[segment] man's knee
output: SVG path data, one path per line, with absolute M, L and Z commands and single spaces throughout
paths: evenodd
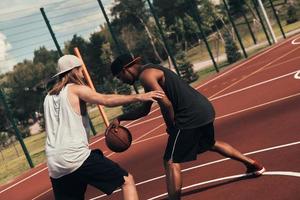
M 173 167 L 174 165 L 173 161 L 171 160 L 164 160 L 163 163 L 165 169 L 168 169 Z
M 210 150 L 213 151 L 217 151 L 220 147 L 220 142 L 219 141 L 215 141 L 213 145 L 212 145 Z
M 176 170 L 180 169 L 180 163 L 175 163 L 171 160 L 166 161 L 165 159 L 163 162 L 165 170 L 166 169 L 171 169 L 175 170 L 178 169 Z

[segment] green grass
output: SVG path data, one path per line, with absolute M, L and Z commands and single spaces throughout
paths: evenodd
M 2 155 L 0 158 L 0 184 L 6 183 L 12 180 L 26 171 L 30 169 L 19 142 L 15 142 L 15 148 L 12 144 L 1 151 Z M 30 153 L 33 162 L 35 166 L 45 162 L 45 153 L 44 149 L 45 139 L 45 134 L 43 131 L 42 133 L 25 138 L 24 141 Z M 188 60 L 193 63 L 210 59 L 210 58 L 204 43 L 200 43 L 202 44 L 190 49 L 187 53 Z M 89 106 L 89 115 L 96 130 L 98 134 L 103 134 L 105 127 L 104 123 L 96 106 Z M 193 86 L 197 85 L 204 80 L 216 73 L 214 67 L 212 66 L 197 72 L 199 76 L 198 80 L 192 83 Z M 221 42 L 217 43 L 216 40 L 210 40 L 209 44 L 215 57 L 217 54 L 217 50 L 220 54 L 224 53 L 224 47 Z M 104 108 L 107 116 L 110 121 L 115 117 L 122 113 L 121 107 L 117 107 L 113 108 Z M 243 40 L 245 47 L 250 47 L 248 46 L 254 45 L 250 36 L 246 31 L 242 31 L 243 36 Z M 287 32 L 300 28 L 300 20 L 299 22 L 284 26 L 284 31 Z M 256 34 L 258 42 L 266 41 L 265 34 L 261 31 Z M 217 63 L 221 72 L 226 67 L 230 67 L 227 62 Z M 261 50 L 266 46 L 256 49 L 247 52 L 249 56 Z M 274 28 L 275 33 L 278 37 L 281 34 L 278 26 L 275 23 Z M 245 59 L 243 59 L 238 62 L 241 62 Z
M 1 159 L 0 166 L 0 184 L 6 183 L 30 168 L 30 167 L 25 157 L 20 144 L 16 140 L 16 142 L 8 147 L 1 151 L 3 156 L 3 157 L 0 158 Z M 37 165 L 44 162 L 45 160 L 45 153 L 44 149 L 45 139 L 45 134 L 43 131 L 42 133 L 28 137 L 24 139 L 24 142 L 29 152 L 31 157 L 34 164 L 35 165 Z

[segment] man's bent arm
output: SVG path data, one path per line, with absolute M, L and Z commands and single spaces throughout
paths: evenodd
M 173 129 L 174 127 L 174 112 L 172 104 L 166 95 L 164 97 L 158 100 L 158 103 L 160 107 L 164 120 L 168 129 Z M 163 91 L 163 90 L 158 81 L 160 77 L 158 76 L 161 76 L 155 73 L 153 73 L 151 74 L 145 75 L 143 80 L 141 80 L 141 83 L 144 87 L 146 92 L 147 91 L 155 91 L 153 90 Z
M 135 110 L 121 115 L 116 118 L 120 121 L 133 120 L 138 119 L 145 116 L 150 112 L 151 108 L 151 106 L 153 102 L 146 102 L 144 103 L 140 106 L 135 109 Z

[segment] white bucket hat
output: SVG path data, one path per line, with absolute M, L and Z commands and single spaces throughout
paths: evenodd
M 52 78 L 56 77 L 61 74 L 73 69 L 74 68 L 81 66 L 82 66 L 82 64 L 81 60 L 77 57 L 73 55 L 65 55 L 61 57 L 60 57 L 58 61 L 58 73 L 53 76 Z

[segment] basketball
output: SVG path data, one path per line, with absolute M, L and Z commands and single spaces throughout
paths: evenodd
M 105 132 L 105 140 L 106 144 L 110 150 L 111 150 L 118 153 L 121 152 L 123 152 L 129 148 L 131 144 L 132 140 L 132 136 L 130 132 L 126 127 L 122 126 L 118 126 L 117 128 L 107 128 Z

